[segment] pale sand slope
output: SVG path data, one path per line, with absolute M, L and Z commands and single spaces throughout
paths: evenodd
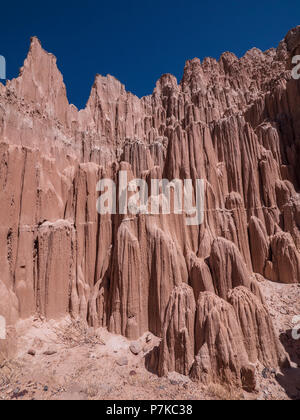
M 66 399 L 80 400 L 85 399 L 127 399 L 131 400 L 146 399 L 158 400 L 163 399 L 177 400 L 212 399 L 295 399 L 300 397 L 300 375 L 298 366 L 300 366 L 300 340 L 296 341 L 291 338 L 292 320 L 294 316 L 300 314 L 300 285 L 285 285 L 263 281 L 260 285 L 266 299 L 266 303 L 273 319 L 275 328 L 291 358 L 293 368 L 282 373 L 266 371 L 257 363 L 257 390 L 253 395 L 215 385 L 203 386 L 193 382 L 187 377 L 174 373 L 165 378 L 160 378 L 145 369 L 145 356 L 160 340 L 150 334 L 145 334 L 140 340 L 140 354 L 134 355 L 130 349 L 130 343 L 126 338 L 108 333 L 105 329 L 94 330 L 66 319 L 58 323 L 44 321 L 37 319 L 18 323 L 19 342 L 18 356 L 14 361 L 5 361 L 0 370 L 0 400 L 13 399 L 41 399 L 45 400 Z M 27 353 L 31 350 L 35 353 L 35 357 Z M 45 356 L 45 352 L 55 354 Z

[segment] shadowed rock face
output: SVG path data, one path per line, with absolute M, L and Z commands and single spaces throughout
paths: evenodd
M 275 367 L 285 362 L 286 356 L 276 338 L 256 280 L 259 275 L 276 282 L 288 283 L 300 281 L 300 82 L 291 78 L 292 57 L 300 52 L 300 26 L 290 32 L 277 48 L 264 52 L 252 48 L 241 60 L 231 53 L 224 53 L 218 61 L 207 57 L 202 63 L 197 58 L 187 62 L 180 85 L 172 75 L 163 75 L 158 82 L 152 95 L 140 99 L 125 90 L 124 86 L 114 78 L 97 75 L 86 108 L 80 111 L 68 103 L 65 86 L 54 56 L 44 51 L 36 38 L 32 39 L 30 49 L 19 77 L 0 86 L 0 312 L 6 319 L 10 336 L 0 346 L 7 352 L 13 349 L 14 326 L 18 320 L 37 314 L 53 319 L 68 315 L 84 318 L 91 326 L 106 326 L 110 331 L 135 339 L 148 330 L 162 339 L 154 367 L 161 376 L 173 370 L 203 381 L 222 380 L 250 389 L 255 387 L 253 364 L 257 359 L 265 365 Z M 205 222 L 199 226 L 187 226 L 184 215 L 99 215 L 96 209 L 98 180 L 108 178 L 117 181 L 120 170 L 127 171 L 128 180 L 138 177 L 149 182 L 153 178 L 205 180 Z

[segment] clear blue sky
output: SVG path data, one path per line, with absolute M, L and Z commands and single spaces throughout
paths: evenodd
M 156 80 L 164 73 L 171 73 L 181 80 L 185 60 L 197 57 L 201 59 L 207 56 L 218 58 L 223 51 L 231 51 L 240 56 L 253 46 L 264 50 L 277 45 L 290 28 L 300 25 L 300 0 L 246 1 L 147 0 L 81 1 L 6 1 L 1 3 L 0 48 L 0 55 L 5 55 L 7 62 L 7 78 L 11 79 L 17 75 L 27 53 L 31 36 L 36 35 L 41 41 L 44 48 L 56 56 L 66 84 L 69 100 L 80 108 L 85 106 L 96 73 L 113 75 L 126 85 L 126 88 L 139 96 L 150 94 L 153 90 Z

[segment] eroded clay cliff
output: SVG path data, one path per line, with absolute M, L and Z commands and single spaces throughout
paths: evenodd
M 6 318 L 8 335 L 0 344 L 2 352 L 12 352 L 14 343 L 14 326 L 17 321 L 37 314 L 46 318 L 81 317 L 93 326 L 101 326 L 134 340 L 149 330 L 163 340 L 152 356 L 151 367 L 162 375 L 174 370 L 202 381 L 227 381 L 251 390 L 255 387 L 253 363 L 258 360 L 266 366 L 279 366 L 287 362 L 287 357 L 275 334 L 258 285 L 260 276 L 275 282 L 290 283 L 300 282 L 300 82 L 291 77 L 292 57 L 300 52 L 300 26 L 290 32 L 277 48 L 264 52 L 253 48 L 241 59 L 230 53 L 224 53 L 218 61 L 211 59 L 187 61 L 180 85 L 172 75 L 163 75 L 157 83 L 152 95 L 140 99 L 125 90 L 124 86 L 113 77 L 97 75 L 86 108 L 80 111 L 68 103 L 65 86 L 54 56 L 43 50 L 38 39 L 32 38 L 29 52 L 19 77 L 0 86 L 0 314 Z M 148 181 L 152 178 L 205 180 L 205 206 L 204 223 L 199 226 L 187 226 L 184 215 L 99 215 L 96 208 L 98 180 L 108 178 L 117 181 L 120 170 L 127 171 L 129 180 L 137 176 Z

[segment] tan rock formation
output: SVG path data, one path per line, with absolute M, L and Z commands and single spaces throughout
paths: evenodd
M 252 387 L 251 391 L 255 388 L 254 369 L 250 364 L 244 343 L 242 332 L 238 323 L 234 309 L 229 303 L 209 292 L 205 292 L 200 294 L 197 304 L 196 326 L 195 330 L 196 336 L 196 358 L 191 373 L 191 378 L 199 380 L 203 380 L 207 382 L 212 382 L 221 380 L 239 386 L 243 386 L 248 389 Z
M 195 315 L 196 306 L 193 291 L 188 285 L 183 284 L 173 290 L 167 308 L 163 328 L 163 335 L 162 342 L 160 346 L 159 363 L 158 373 L 163 376 L 169 372 L 175 371 L 188 376 L 194 361 L 194 337 Z
M 288 361 L 284 350 L 279 340 L 275 335 L 271 319 L 265 307 L 256 296 L 245 287 L 241 286 L 229 292 L 229 302 L 234 308 L 239 324 L 241 328 L 245 346 L 250 362 L 255 363 L 258 359 L 266 367 L 274 368 L 274 366 L 283 366 Z

